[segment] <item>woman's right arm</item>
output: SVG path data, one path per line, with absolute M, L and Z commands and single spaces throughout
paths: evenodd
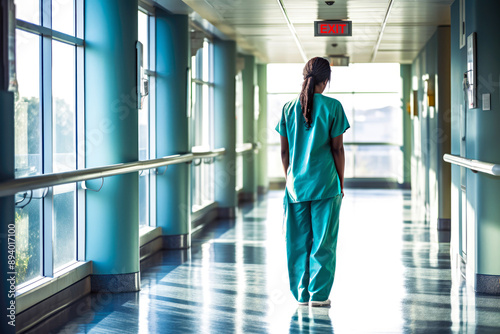
M 281 153 L 281 158 L 284 171 L 285 175 L 285 180 L 287 177 L 287 172 L 289 165 L 289 143 L 287 137 L 281 136 L 280 135 Z
M 334 138 L 331 138 L 330 142 L 331 150 L 337 171 L 339 177 L 341 188 L 342 198 L 344 195 L 344 176 L 345 162 L 345 158 L 343 142 L 343 135 L 340 135 Z

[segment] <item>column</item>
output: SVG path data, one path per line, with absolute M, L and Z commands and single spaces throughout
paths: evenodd
M 218 203 L 219 207 L 219 217 L 228 218 L 235 217 L 235 210 L 237 206 L 236 185 L 236 155 L 235 151 L 236 139 L 235 99 L 236 89 L 235 85 L 236 67 L 236 43 L 233 41 L 225 41 L 218 39 L 214 39 L 214 67 L 215 71 L 214 76 L 214 105 L 215 109 L 214 122 L 215 137 L 214 140 L 215 148 L 226 148 L 226 154 L 216 161 L 215 168 L 215 199 Z
M 9 196 L 5 197 L 0 197 L 0 251 L 1 256 L 0 263 L 1 294 L 0 303 L 2 319 L 0 326 L 0 332 L 6 334 L 15 333 L 15 326 L 8 324 L 13 320 L 15 325 L 15 303 L 13 307 L 11 302 L 15 302 L 15 297 L 9 294 L 13 288 L 15 293 L 15 278 L 12 280 L 13 275 L 9 275 L 8 272 L 14 272 L 8 262 L 9 249 L 8 244 L 9 224 L 15 224 L 14 196 Z M 0 182 L 14 179 L 15 175 L 14 140 L 14 94 L 0 89 Z
M 267 115 L 267 64 L 257 64 L 257 72 L 259 92 L 259 111 L 257 133 L 257 140 L 260 144 L 260 148 L 257 159 L 258 163 L 257 172 L 258 188 L 258 193 L 262 194 L 267 192 L 269 188 L 269 184 L 267 168 L 268 163 L 267 158 L 267 138 L 268 130 L 272 131 L 272 124 L 268 124 Z
M 157 102 L 156 129 L 157 138 L 156 143 L 157 150 L 156 154 L 158 158 L 170 155 L 190 153 L 189 140 L 189 129 L 187 105 L 188 97 L 188 73 L 190 52 L 188 15 L 171 15 L 157 8 L 156 15 Z M 157 175 L 157 226 L 162 227 L 164 248 L 171 249 L 190 248 L 191 219 L 190 184 L 190 165 L 185 163 L 169 166 L 164 175 Z
M 137 23 L 138 0 L 86 0 L 85 5 L 85 32 L 86 46 L 85 50 L 86 64 L 85 100 L 86 106 L 86 167 L 89 168 L 129 162 L 138 161 L 138 111 L 136 105 L 136 42 L 138 38 Z M 99 192 L 86 191 L 86 259 L 93 261 L 92 291 L 116 292 L 135 291 L 140 290 L 138 202 L 138 174 L 134 173 L 105 178 L 103 189 Z
M 243 139 L 244 143 L 256 143 L 256 132 L 257 122 L 255 106 L 255 82 L 256 84 L 255 56 L 244 56 L 245 66 L 242 72 L 243 80 Z M 257 185 L 256 156 L 254 151 L 243 154 L 243 178 L 242 201 L 255 201 L 257 198 Z
M 434 136 L 434 140 L 437 144 L 436 147 L 437 155 L 436 159 L 437 163 L 437 171 L 436 171 L 438 182 L 437 187 L 438 199 L 438 205 L 437 230 L 450 231 L 451 227 L 451 165 L 443 161 L 443 155 L 451 152 L 451 125 L 450 121 L 451 109 L 451 105 L 450 50 L 450 26 L 441 26 L 437 28 L 438 51 L 437 49 L 437 73 L 438 79 L 436 84 L 438 97 L 436 102 L 437 106 L 437 130 Z
M 412 91 L 412 85 L 411 64 L 402 64 L 400 67 L 400 75 L 402 83 L 402 97 L 403 103 L 402 107 L 403 119 L 403 185 L 405 188 L 409 188 L 411 184 L 411 169 L 412 145 L 411 141 L 412 135 L 411 114 L 411 108 L 410 104 Z

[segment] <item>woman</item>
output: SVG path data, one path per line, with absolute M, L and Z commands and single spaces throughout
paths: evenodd
M 316 57 L 308 61 L 303 70 L 304 79 L 301 92 L 299 97 L 285 104 L 283 108 L 281 120 L 275 128 L 281 136 L 281 156 L 286 178 L 286 187 L 284 201 L 285 212 L 284 216 L 288 269 L 291 292 L 301 305 L 322 306 L 330 305 L 329 295 L 333 284 L 336 260 L 336 249 L 339 221 L 339 213 L 343 195 L 344 167 L 345 163 L 343 143 L 343 133 L 350 127 L 340 101 L 322 95 L 331 77 L 331 69 L 328 61 L 324 58 Z

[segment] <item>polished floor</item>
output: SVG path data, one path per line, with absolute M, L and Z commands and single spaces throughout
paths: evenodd
M 52 333 L 317 333 L 500 333 L 500 298 L 475 294 L 459 279 L 451 279 L 449 243 L 437 241 L 446 240 L 447 236 L 434 234 L 412 209 L 412 203 L 409 192 L 398 190 L 348 190 L 342 207 L 337 258 L 337 272 L 331 296 L 332 308 L 312 308 L 297 305 L 288 289 L 284 240 L 281 233 L 282 217 L 282 192 L 271 192 L 254 204 L 247 204 L 241 207 L 236 220 L 217 222 L 193 240 L 193 248 L 186 251 L 166 251 L 159 253 L 143 263 L 142 290 L 137 293 L 113 294 L 94 294 L 74 304 L 70 322 L 62 324 L 54 321 Z

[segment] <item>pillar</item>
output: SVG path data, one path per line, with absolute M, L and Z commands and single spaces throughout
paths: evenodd
M 451 107 L 450 48 L 450 26 L 440 26 L 437 30 L 438 45 L 437 60 L 437 73 L 438 79 L 436 84 L 438 97 L 436 102 L 437 106 L 437 130 L 433 137 L 436 144 L 436 154 L 437 168 L 436 172 L 438 181 L 437 188 L 437 198 L 438 202 L 437 209 L 437 230 L 450 231 L 451 227 L 451 165 L 443 161 L 443 155 L 451 153 L 451 125 L 450 121 Z
M 85 51 L 86 67 L 85 95 L 86 111 L 85 117 L 86 127 L 86 167 L 89 168 L 129 162 L 138 161 L 138 111 L 136 105 L 136 42 L 138 38 L 137 23 L 138 0 L 111 0 L 107 1 L 87 0 L 85 4 Z M 116 292 L 135 291 L 140 290 L 138 200 L 138 173 L 132 173 L 107 178 L 101 191 L 97 193 L 88 191 L 86 195 L 86 260 L 93 261 L 92 291 Z
M 260 148 L 257 159 L 258 163 L 257 171 L 258 189 L 258 194 L 266 193 L 269 188 L 269 183 L 267 170 L 268 166 L 267 155 L 267 141 L 268 129 L 271 130 L 272 125 L 268 124 L 267 115 L 267 64 L 257 64 L 257 73 L 259 92 L 259 111 L 257 133 L 257 140 L 260 144 Z
M 13 269 L 8 260 L 9 250 L 9 234 L 12 230 L 9 231 L 9 225 L 15 224 L 14 196 L 0 197 L 0 254 L 2 254 L 0 259 L 1 299 L 0 307 L 2 308 L 2 320 L 0 326 L 0 332 L 6 334 L 15 333 L 15 298 L 12 294 L 12 289 L 15 295 L 15 275 L 8 273 L 15 272 L 15 264 Z M 15 175 L 14 130 L 14 94 L 10 92 L 4 91 L 0 86 L 0 178 L 0 182 L 14 179 Z M 14 313 L 12 318 L 12 307 Z
M 255 57 L 246 55 L 244 56 L 245 64 L 242 72 L 243 80 L 243 139 L 244 143 L 256 143 L 256 136 L 257 120 L 255 106 L 255 84 L 256 82 Z M 242 201 L 255 201 L 257 198 L 257 185 L 256 156 L 253 150 L 243 155 L 243 178 Z
M 412 91 L 412 85 L 411 64 L 402 64 L 400 67 L 400 74 L 402 85 L 402 91 L 403 135 L 403 185 L 405 188 L 409 188 L 411 183 L 411 168 L 412 146 L 411 140 L 412 136 L 411 113 L 410 103 L 411 99 L 410 98 Z
M 214 142 L 215 148 L 225 148 L 226 152 L 221 158 L 216 160 L 215 169 L 215 199 L 218 203 L 219 209 L 219 217 L 223 217 L 230 218 L 235 216 L 235 210 L 237 206 L 236 185 L 236 122 L 235 115 L 236 89 L 235 85 L 236 67 L 236 43 L 233 41 L 225 41 L 215 38 L 214 43 L 214 104 L 215 108 L 214 117 L 214 129 L 215 135 Z
M 189 128 L 187 107 L 188 95 L 188 73 L 190 53 L 188 15 L 171 15 L 157 8 L 156 15 L 157 104 L 156 125 L 156 144 L 157 150 L 156 154 L 158 158 L 170 155 L 189 153 Z M 190 187 L 190 165 L 185 163 L 169 166 L 164 175 L 157 176 L 157 226 L 162 227 L 164 248 L 171 249 L 190 248 L 191 218 Z

